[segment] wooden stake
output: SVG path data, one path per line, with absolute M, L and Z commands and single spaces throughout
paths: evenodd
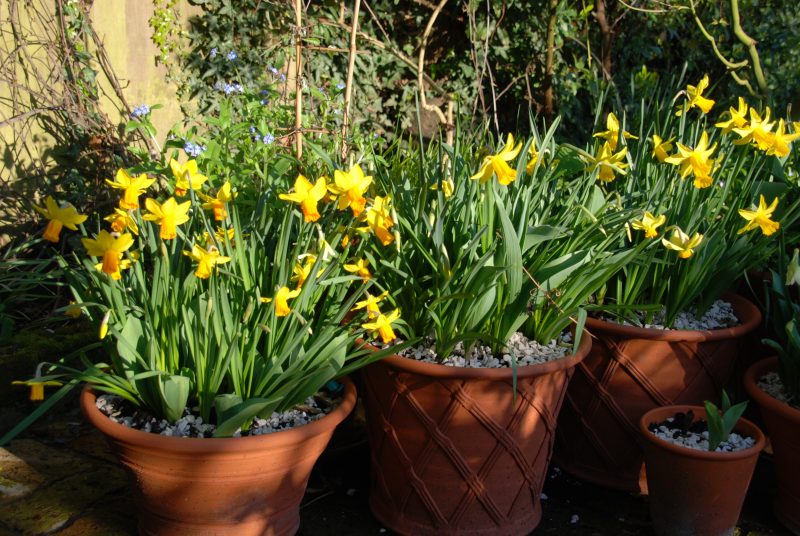
M 349 151 L 349 144 L 347 138 L 350 119 L 350 108 L 352 95 L 352 91 L 354 68 L 354 64 L 357 51 L 357 39 L 359 15 L 361 0 L 355 0 L 352 24 L 351 26 L 348 68 L 344 100 L 343 122 L 342 133 L 342 165 L 346 163 Z
M 302 26 L 302 0 L 295 0 L 295 35 L 296 53 L 295 88 L 296 92 L 295 105 L 295 133 L 296 155 L 299 161 L 302 157 L 303 146 L 302 127 L 302 35 L 303 31 Z

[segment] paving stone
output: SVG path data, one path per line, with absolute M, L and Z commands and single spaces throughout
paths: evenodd
M 89 433 L 82 435 L 67 443 L 70 448 L 82 454 L 103 459 L 116 465 L 120 465 L 118 459 L 111 451 L 104 437 L 99 431 L 94 430 Z
M 11 442 L 6 448 L 10 452 L 27 463 L 42 475 L 49 481 L 55 480 L 84 471 L 92 471 L 93 461 L 70 450 L 48 446 L 38 441 L 27 439 L 18 439 Z
M 66 525 L 70 520 L 83 515 L 96 502 L 105 496 L 112 496 L 125 486 L 125 477 L 121 469 L 109 466 L 89 472 L 81 472 L 41 486 L 33 494 L 13 502 L 0 504 L 0 518 L 9 528 L 28 534 L 39 534 L 53 532 Z
M 23 460 L 11 452 L 4 448 L 0 448 L 0 503 L 16 500 L 29 494 L 45 481 L 45 477 Z
M 76 520 L 67 527 L 52 534 L 52 536 L 133 536 L 137 534 L 137 529 L 135 517 L 129 517 L 111 514 L 103 509 L 96 511 L 90 511 L 87 515 Z

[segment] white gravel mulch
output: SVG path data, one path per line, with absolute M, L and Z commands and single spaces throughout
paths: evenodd
M 613 317 L 606 315 L 601 316 L 602 320 L 609 322 L 632 326 L 666 330 L 708 330 L 729 328 L 742 324 L 736 316 L 732 304 L 722 300 L 716 300 L 700 318 L 696 318 L 694 309 L 679 313 L 672 327 L 667 328 L 664 324 L 664 311 L 660 312 L 655 315 L 651 323 L 645 323 L 648 314 L 644 312 L 635 312 L 639 323 L 634 323 L 619 317 Z
M 758 386 L 770 396 L 795 408 L 800 409 L 800 401 L 794 400 L 792 396 L 785 392 L 782 382 L 778 373 L 773 371 L 761 377 L 757 383 Z
M 653 423 L 648 428 L 654 435 L 667 442 L 676 445 L 696 450 L 709 451 L 709 446 L 707 425 L 706 421 L 694 421 L 688 430 L 683 430 L 681 425 L 677 424 L 675 417 L 671 417 L 660 423 Z M 755 445 L 755 439 L 750 437 L 744 437 L 733 431 L 726 441 L 722 442 L 715 450 L 715 452 L 734 452 L 747 449 Z
M 215 425 L 204 421 L 195 411 L 185 408 L 183 417 L 174 424 L 170 424 L 165 420 L 159 420 L 132 405 L 118 395 L 102 394 L 96 400 L 96 407 L 113 421 L 126 426 L 143 431 L 168 436 L 202 438 L 213 436 Z M 273 412 L 269 419 L 255 418 L 249 430 L 243 432 L 239 428 L 232 437 L 250 436 L 267 434 L 304 425 L 319 419 L 328 414 L 341 402 L 341 398 L 329 398 L 321 393 L 307 398 L 304 404 L 281 413 Z

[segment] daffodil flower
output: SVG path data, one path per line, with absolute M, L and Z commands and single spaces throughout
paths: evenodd
M 285 317 L 292 311 L 288 304 L 289 299 L 297 297 L 301 291 L 299 288 L 294 290 L 289 290 L 289 288 L 284 286 L 277 291 L 274 298 L 275 306 L 275 315 L 278 317 Z M 264 303 L 269 303 L 274 300 L 271 298 L 260 298 L 260 301 Z
M 381 313 L 378 304 L 388 296 L 388 291 L 385 291 L 376 297 L 367 292 L 366 295 L 366 299 L 358 302 L 357 301 L 354 307 L 350 311 L 356 311 L 361 309 L 365 309 L 369 318 L 377 318 Z
M 496 174 L 501 185 L 508 185 L 516 179 L 516 172 L 507 164 L 518 155 L 522 147 L 522 143 L 514 144 L 514 138 L 512 134 L 508 134 L 507 141 L 503 148 L 496 154 L 485 157 L 480 169 L 471 179 L 479 179 L 482 184 L 486 182 Z
M 58 386 L 62 386 L 61 382 L 51 380 L 43 381 L 37 381 L 34 377 L 34 379 L 22 381 L 11 381 L 12 385 L 20 385 L 29 387 L 30 391 L 29 400 L 34 401 L 40 401 L 44 400 L 44 391 L 45 387 Z
M 175 159 L 170 159 L 170 168 L 176 180 L 175 195 L 180 196 L 185 196 L 189 189 L 199 191 L 203 184 L 207 181 L 207 177 L 199 173 L 197 163 L 194 159 L 188 161 L 184 164 L 180 164 Z
M 143 219 L 156 222 L 160 225 L 160 237 L 165 240 L 174 239 L 177 235 L 177 226 L 183 224 L 189 220 L 188 212 L 191 206 L 191 201 L 187 201 L 179 204 L 172 196 L 161 205 L 154 199 L 148 197 L 145 201 L 145 206 L 149 212 L 144 215 Z
M 734 128 L 733 131 L 740 136 L 740 139 L 733 142 L 736 146 L 751 143 L 763 151 L 767 151 L 771 148 L 774 136 L 771 132 L 775 122 L 770 122 L 771 109 L 767 106 L 763 119 L 755 109 L 750 109 L 750 122 L 741 128 Z
M 758 208 L 755 211 L 743 209 L 739 209 L 740 216 L 749 222 L 745 226 L 738 230 L 738 235 L 759 227 L 764 235 L 769 236 L 776 232 L 780 227 L 779 222 L 773 221 L 771 218 L 777 207 L 779 201 L 777 197 L 773 199 L 772 203 L 767 207 L 764 196 L 760 195 Z
M 230 257 L 225 256 L 221 256 L 219 251 L 214 245 L 207 248 L 202 248 L 197 245 L 193 245 L 191 251 L 185 251 L 181 252 L 199 264 L 195 272 L 195 276 L 200 279 L 207 279 L 211 276 L 212 271 L 217 265 L 226 263 L 230 261 Z
M 682 114 L 695 107 L 699 107 L 704 114 L 708 114 L 716 101 L 703 97 L 702 93 L 709 87 L 709 79 L 707 73 L 700 81 L 697 86 L 687 85 L 686 92 L 689 100 L 676 112 L 675 116 L 681 116 Z
M 47 196 L 45 200 L 45 208 L 34 206 L 36 210 L 49 220 L 48 224 L 43 234 L 43 238 L 48 241 L 55 243 L 59 241 L 61 229 L 65 227 L 72 230 L 77 230 L 77 225 L 85 221 L 88 216 L 79 214 L 75 208 L 70 203 L 60 208 L 51 196 Z
M 309 222 L 314 222 L 320 219 L 320 215 L 318 211 L 317 203 L 325 196 L 327 189 L 327 185 L 324 177 L 319 178 L 313 186 L 303 175 L 298 175 L 294 184 L 294 193 L 279 194 L 280 199 L 300 204 L 301 209 L 304 216 L 304 221 Z
M 130 265 L 130 261 L 126 262 L 122 261 L 123 253 L 129 249 L 134 243 L 132 235 L 127 233 L 123 234 L 116 233 L 112 234 L 105 230 L 101 230 L 95 239 L 87 238 L 82 238 L 81 240 L 89 255 L 102 258 L 102 262 L 97 266 L 100 270 L 109 275 L 115 280 L 121 279 L 121 270 L 126 268 Z
M 139 232 L 137 223 L 130 211 L 118 208 L 115 208 L 112 214 L 104 218 L 104 220 L 110 222 L 112 230 L 118 233 L 128 230 L 137 236 Z
M 726 121 L 722 121 L 715 124 L 715 126 L 722 129 L 724 134 L 730 133 L 737 128 L 744 128 L 748 123 L 747 117 L 748 107 L 743 97 L 738 97 L 738 108 L 729 107 L 730 120 Z
M 363 259 L 358 259 L 355 264 L 345 264 L 343 267 L 345 271 L 356 274 L 361 277 L 364 282 L 366 282 L 370 280 L 372 274 L 369 270 L 369 264 L 367 260 Z
M 710 157 L 716 149 L 716 143 L 708 148 L 708 135 L 704 131 L 697 145 L 694 149 L 677 142 L 679 153 L 665 159 L 665 162 L 680 166 L 680 173 L 682 178 L 687 178 L 690 174 L 694 174 L 694 186 L 697 188 L 704 188 L 710 186 L 712 182 L 710 175 L 713 169 L 714 162 Z
M 784 157 L 788 156 L 791 150 L 791 143 L 800 136 L 800 131 L 796 131 L 791 134 L 785 134 L 785 125 L 783 119 L 780 119 L 775 132 L 770 134 L 769 141 L 769 147 L 766 151 L 766 155 L 776 155 L 780 157 Z
M 119 201 L 119 207 L 126 210 L 135 210 L 139 208 L 139 203 L 138 198 L 145 190 L 155 182 L 155 179 L 148 178 L 146 174 L 141 174 L 136 177 L 131 176 L 125 169 L 119 169 L 116 174 L 114 181 L 106 179 L 106 183 L 116 189 L 120 189 L 124 190 L 123 198 Z
M 82 307 L 74 301 L 70 301 L 69 305 L 64 309 L 64 315 L 70 318 L 75 319 L 79 318 L 82 314 Z
M 666 222 L 666 215 L 661 215 L 655 218 L 649 211 L 645 211 L 642 219 L 631 223 L 631 228 L 638 230 L 645 231 L 645 238 L 653 238 L 658 236 L 658 232 L 657 228 Z
M 300 288 L 309 276 L 313 267 L 317 260 L 317 256 L 309 253 L 300 256 L 297 261 L 304 261 L 302 262 L 296 262 L 293 270 L 293 274 L 290 280 L 297 283 L 297 288 Z
M 659 135 L 652 135 L 653 149 L 651 156 L 659 161 L 659 162 L 664 163 L 669 155 L 668 153 L 673 150 L 673 145 L 674 137 L 667 140 L 662 140 Z
M 623 147 L 619 152 L 614 153 L 607 141 L 602 146 L 599 153 L 594 157 L 587 171 L 591 172 L 599 168 L 599 172 L 598 179 L 604 182 L 612 182 L 615 178 L 615 171 L 625 176 L 628 165 L 624 160 L 627 153 L 627 147 Z
M 364 196 L 373 180 L 372 176 L 366 176 L 363 171 L 360 165 L 356 164 L 347 172 L 339 170 L 334 170 L 334 181 L 326 187 L 336 197 L 338 210 L 344 210 L 350 208 L 354 217 L 358 217 L 364 210 L 366 205 L 366 200 Z
M 371 230 L 382 244 L 385 246 L 389 245 L 394 240 L 394 236 L 391 231 L 391 228 L 394 224 L 390 211 L 390 198 L 377 196 L 366 213 L 367 227 L 358 230 Z
M 384 343 L 388 343 L 394 340 L 396 336 L 391 326 L 391 323 L 397 320 L 400 315 L 399 309 L 395 309 L 392 313 L 386 316 L 381 313 L 380 312 L 374 322 L 366 323 L 362 324 L 362 328 L 378 333 Z
M 662 244 L 667 248 L 678 252 L 678 256 L 683 259 L 686 259 L 692 256 L 695 248 L 699 246 L 703 239 L 703 235 L 696 233 L 690 238 L 687 234 L 683 232 L 680 228 L 676 227 L 673 231 L 672 236 L 667 240 L 666 238 L 662 238 Z
M 607 130 L 602 132 L 596 133 L 592 136 L 605 139 L 609 146 L 611 151 L 615 151 L 618 145 L 618 141 L 621 135 L 627 139 L 637 139 L 639 138 L 626 131 L 621 131 L 619 121 L 613 112 L 610 112 L 607 117 L 606 124 Z
M 539 159 L 539 154 L 536 149 L 536 141 L 537 140 L 533 139 L 529 147 L 528 154 L 528 162 L 526 166 L 526 173 L 532 176 L 535 166 Z
M 237 194 L 231 192 L 231 187 L 230 183 L 226 181 L 218 191 L 215 197 L 213 197 L 200 193 L 199 195 L 205 202 L 201 205 L 205 209 L 213 210 L 215 221 L 223 221 L 228 215 L 226 205 L 235 198 Z
M 442 185 L 442 191 L 445 197 L 445 198 L 449 198 L 454 194 L 455 186 L 452 180 L 448 178 L 441 181 Z M 430 186 L 430 190 L 437 191 L 438 189 L 438 182 Z
M 218 227 L 214 233 L 214 239 L 208 232 L 204 232 L 203 237 L 203 242 L 208 246 L 215 245 L 215 241 L 222 244 L 226 243 L 226 239 L 233 247 L 235 244 L 235 229 L 231 228 L 224 230 Z

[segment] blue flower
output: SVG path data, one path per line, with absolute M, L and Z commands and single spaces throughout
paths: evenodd
M 273 66 L 269 66 L 268 70 L 274 75 L 278 75 L 278 71 L 279 72 L 277 68 Z
M 252 138 L 254 142 L 261 142 L 262 139 L 260 134 L 257 133 L 253 135 Z
M 336 88 L 339 90 L 340 90 L 344 89 L 346 85 L 344 83 L 340 82 L 336 84 Z
M 274 142 L 275 138 L 271 133 L 269 133 L 264 135 L 262 140 L 264 144 L 270 145 Z
M 249 128 L 250 133 L 252 134 L 256 132 L 256 127 L 251 125 Z
M 196 158 L 204 152 L 206 151 L 207 147 L 206 145 L 201 145 L 193 143 L 194 142 L 187 141 L 184 146 L 184 150 L 186 154 L 192 158 Z
M 235 51 L 231 51 L 227 53 L 226 58 L 229 61 L 234 61 L 236 60 L 238 56 L 236 52 Z
M 145 104 L 143 104 L 134 108 L 131 114 L 130 113 L 131 118 L 137 119 L 141 119 L 150 114 L 151 110 L 149 106 Z
M 265 106 L 269 104 L 269 100 L 267 99 L 262 99 L 260 102 L 261 104 Z
M 286 81 L 286 77 L 285 74 L 281 73 L 280 76 L 280 80 L 281 82 L 285 82 Z
M 218 49 L 215 47 L 210 50 L 209 56 L 212 58 L 216 57 L 216 56 L 218 53 Z

